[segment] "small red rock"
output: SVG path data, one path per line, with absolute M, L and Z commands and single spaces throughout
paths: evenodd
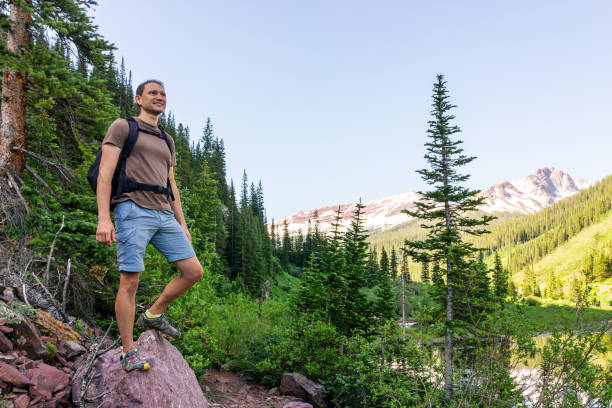
M 56 357 L 61 364 L 65 367 L 70 367 L 70 368 L 74 365 L 70 362 L 69 362 L 65 359 L 59 354 L 56 354 Z
M 48 390 L 51 388 L 48 379 L 39 380 L 37 385 L 31 385 L 29 388 L 29 394 L 34 397 L 40 398 L 43 400 L 50 400 L 52 397 L 52 392 Z
M 16 368 L 12 366 L 2 362 L 0 362 L 0 380 L 18 386 L 28 385 L 31 384 L 31 380 L 24 375 L 19 372 Z
M 10 340 L 1 332 L 0 333 L 0 352 L 5 353 L 9 352 L 13 350 L 13 346 Z
M 34 369 L 38 367 L 39 367 L 42 362 L 43 361 L 37 360 L 28 360 L 24 365 L 26 370 Z
M 28 395 L 21 394 L 16 400 L 15 398 L 14 404 L 13 402 L 15 408 L 27 408 L 30 400 Z
M 15 330 L 12 328 L 7 326 L 1 325 L 0 326 L 0 332 L 2 332 L 6 334 L 12 333 Z
M 32 381 L 39 389 L 47 391 L 51 393 L 59 391 L 68 385 L 70 381 L 70 376 L 62 371 L 52 366 L 42 363 L 36 368 L 28 371 L 32 379 Z

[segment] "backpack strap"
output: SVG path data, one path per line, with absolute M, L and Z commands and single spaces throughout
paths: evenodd
M 116 193 L 115 196 L 120 197 L 125 192 L 131 191 L 127 185 L 127 180 L 129 180 L 126 176 L 126 163 L 127 159 L 131 153 L 138 138 L 139 129 L 138 124 L 133 117 L 126 117 L 129 127 L 129 131 L 128 136 L 122 148 L 118 164 L 119 168 L 119 174 Z
M 133 117 L 127 117 L 126 119 L 128 123 L 129 127 L 129 133 L 125 143 L 122 149 L 121 156 L 124 160 L 130 155 L 136 142 L 138 138 L 139 128 L 138 124 Z

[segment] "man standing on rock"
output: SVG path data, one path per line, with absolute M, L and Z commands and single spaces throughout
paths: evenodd
M 166 108 L 166 94 L 162 81 L 148 80 L 138 86 L 135 99 L 140 108 L 140 114 L 131 125 L 127 119 L 117 119 L 110 126 L 102 143 L 102 149 L 96 193 L 98 206 L 98 224 L 96 236 L 98 242 L 111 246 L 113 241 L 117 243 L 117 260 L 120 273 L 120 282 L 115 304 L 115 309 L 123 350 L 121 365 L 125 372 L 150 369 L 150 364 L 140 359 L 133 341 L 133 332 L 135 309 L 135 296 L 139 280 L 139 273 L 144 271 L 144 254 L 149 242 L 165 255 L 168 261 L 176 265 L 181 274 L 170 281 L 154 304 L 140 316 L 137 323 L 146 328 L 156 329 L 163 334 L 176 338 L 180 335 L 179 331 L 168 323 L 164 313 L 169 304 L 182 295 L 201 278 L 203 271 L 191 244 L 191 237 L 184 219 L 178 190 L 174 179 L 173 168 L 176 164 L 173 140 L 157 127 L 158 117 Z M 119 183 L 121 192 L 111 199 L 115 206 L 115 230 L 110 214 L 112 180 L 117 164 L 125 160 L 124 178 Z M 119 158 L 130 133 L 130 126 L 138 126 L 138 136 L 131 152 L 125 159 Z

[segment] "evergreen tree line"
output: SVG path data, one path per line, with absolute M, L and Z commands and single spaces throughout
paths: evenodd
M 338 210 L 329 236 L 321 236 L 316 249 L 311 252 L 298 289 L 293 300 L 295 309 L 309 319 L 321 320 L 333 325 L 341 335 L 349 336 L 355 331 L 368 332 L 375 326 L 372 322 L 379 319 L 386 320 L 395 317 L 396 296 L 391 284 L 391 275 L 379 276 L 376 289 L 377 301 L 367 301 L 362 289 L 368 287 L 368 253 L 367 234 L 363 225 L 363 205 L 358 202 L 350 225 L 347 231 L 341 231 L 342 213 Z

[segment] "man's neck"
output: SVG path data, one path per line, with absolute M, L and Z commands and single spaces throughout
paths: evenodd
M 155 115 L 141 110 L 141 114 L 137 117 L 146 123 L 151 125 L 157 127 L 158 117 L 158 115 Z

